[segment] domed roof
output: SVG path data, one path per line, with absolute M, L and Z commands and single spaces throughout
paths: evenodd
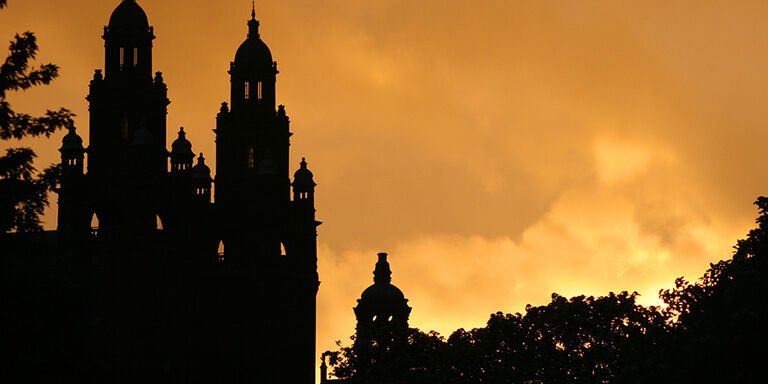
M 300 167 L 294 174 L 294 180 L 293 185 L 295 186 L 299 185 L 304 186 L 310 186 L 308 185 L 314 186 L 316 185 L 313 180 L 313 174 L 307 167 L 307 163 L 304 157 L 300 163 Z
M 238 49 L 235 56 L 234 62 L 235 68 L 256 68 L 261 69 L 268 68 L 272 68 L 273 64 L 273 60 L 271 52 L 268 47 L 260 38 L 258 31 L 259 22 L 255 18 L 255 13 L 252 13 L 252 19 L 248 21 L 249 30 L 248 37 L 241 45 Z
M 71 127 L 68 134 L 63 137 L 62 142 L 62 146 L 59 151 L 70 151 L 75 150 L 75 151 L 84 149 L 82 144 L 83 142 L 82 138 L 76 133 L 76 127 Z
M 123 0 L 121 4 L 114 10 L 110 18 L 109 25 L 108 27 L 113 30 L 116 29 L 135 29 L 140 30 L 149 28 L 149 24 L 147 16 L 143 9 L 137 4 L 135 0 Z
M 397 287 L 391 284 L 391 272 L 386 253 L 378 253 L 379 258 L 374 271 L 374 284 L 370 286 L 363 292 L 359 301 L 360 305 L 367 305 L 396 309 L 407 307 L 407 302 L 402 291 Z
M 194 166 L 193 166 L 191 170 L 191 174 L 193 179 L 211 181 L 210 174 L 210 169 L 205 163 L 205 159 L 201 152 L 198 158 L 198 163 Z
M 178 138 L 173 142 L 171 146 L 172 148 L 171 153 L 175 155 L 189 155 L 190 157 L 194 157 L 194 153 L 192 151 L 192 145 L 190 141 L 186 139 L 186 134 L 182 126 L 178 134 Z
M 388 304 L 393 305 L 404 304 L 406 300 L 402 291 L 397 287 L 389 283 L 375 283 L 363 291 L 360 301 L 365 302 L 375 303 L 378 305 L 384 305 Z

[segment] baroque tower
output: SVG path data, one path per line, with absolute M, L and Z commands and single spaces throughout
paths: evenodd
M 252 321 L 236 335 L 244 351 L 260 344 L 267 347 L 261 356 L 248 356 L 258 362 L 243 361 L 244 366 L 272 367 L 257 373 L 255 377 L 261 380 L 300 383 L 314 383 L 316 295 L 319 283 L 317 272 L 316 228 L 320 223 L 315 220 L 314 194 L 315 182 L 303 158 L 292 182 L 289 177 L 289 120 L 284 105 L 276 106 L 276 86 L 277 66 L 268 47 L 261 38 L 254 10 L 248 23 L 246 40 L 239 47 L 229 69 L 231 91 L 230 104 L 223 103 L 216 118 L 216 207 L 220 220 L 220 235 L 224 251 L 220 262 L 226 270 L 232 273 L 228 280 L 235 292 L 243 292 L 244 316 Z
M 157 376 L 169 382 L 207 381 L 228 383 L 259 382 L 314 383 L 315 355 L 316 294 L 318 289 L 317 260 L 314 177 L 303 158 L 291 180 L 289 172 L 289 119 L 283 106 L 276 106 L 277 65 L 260 35 L 254 9 L 247 24 L 248 33 L 230 65 L 231 88 L 230 103 L 222 103 L 216 118 L 216 172 L 213 176 L 203 154 L 196 155 L 183 127 L 167 151 L 166 146 L 167 87 L 160 72 L 152 73 L 152 47 L 155 34 L 143 9 L 133 0 L 122 0 L 113 12 L 103 34 L 105 53 L 104 70 L 96 69 L 89 91 L 90 129 L 87 148 L 74 129 L 64 136 L 60 150 L 63 172 L 60 186 L 58 236 L 61 260 L 72 266 L 84 291 L 71 294 L 84 306 L 83 319 L 74 323 L 98 326 L 64 326 L 62 333 L 77 335 L 85 345 L 72 369 L 91 370 L 98 383 L 115 376 L 130 382 Z M 98 370 L 90 366 L 94 361 L 103 361 Z

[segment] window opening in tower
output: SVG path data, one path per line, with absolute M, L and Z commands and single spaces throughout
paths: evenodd
M 119 50 L 119 63 L 121 68 L 121 70 L 124 65 L 125 59 L 125 49 L 124 47 L 120 47 Z
M 262 90 L 262 83 L 260 80 L 257 84 L 257 96 L 258 100 L 262 100 L 263 95 Z
M 250 168 L 254 168 L 255 166 L 255 150 L 252 146 L 249 150 L 248 163 L 248 167 Z
M 134 68 L 137 67 L 138 63 L 138 48 L 134 48 L 133 51 L 133 64 Z
M 245 100 L 249 100 L 250 98 L 250 83 L 249 81 L 245 81 L 244 86 L 244 98 Z

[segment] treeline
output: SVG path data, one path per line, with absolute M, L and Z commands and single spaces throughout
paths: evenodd
M 674 289 L 660 291 L 665 307 L 644 307 L 636 303 L 637 294 L 624 292 L 600 297 L 577 296 L 570 299 L 554 294 L 549 305 L 535 307 L 527 306 L 524 314 L 492 314 L 485 327 L 470 330 L 458 329 L 446 339 L 433 332 L 425 333 L 415 329 L 383 329 L 370 340 L 360 340 L 353 336 L 354 345 L 327 352 L 331 373 L 349 383 L 664 383 L 762 383 L 762 353 L 766 348 L 766 296 L 768 285 L 766 270 L 766 253 L 768 249 L 768 197 L 759 197 L 756 204 L 759 208 L 758 226 L 744 239 L 738 241 L 731 259 L 713 264 L 696 283 L 677 278 Z

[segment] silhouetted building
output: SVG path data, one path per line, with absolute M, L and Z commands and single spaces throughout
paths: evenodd
M 404 341 L 397 339 L 405 337 L 408 329 L 408 320 L 412 308 L 408 306 L 408 301 L 401 290 L 391 283 L 391 273 L 390 265 L 387 259 L 387 253 L 378 253 L 378 259 L 374 271 L 374 284 L 364 290 L 354 311 L 357 320 L 356 331 L 356 338 L 353 346 L 358 360 L 356 382 L 366 383 L 365 378 L 365 373 L 375 361 L 372 356 L 384 350 L 393 353 L 397 353 L 397 349 L 391 350 L 392 345 Z M 327 378 L 327 367 L 324 354 L 321 358 L 321 383 L 346 383 L 347 381 Z
M 169 152 L 166 148 L 167 87 L 160 72 L 153 73 L 152 48 L 155 35 L 144 11 L 134 0 L 122 0 L 104 29 L 105 68 L 94 73 L 89 92 L 90 132 L 87 149 L 73 128 L 64 136 L 60 150 L 63 173 L 59 189 L 58 237 L 39 254 L 55 254 L 45 274 L 32 278 L 25 275 L 17 279 L 49 279 L 44 291 L 30 300 L 21 299 L 9 310 L 18 311 L 19 320 L 8 320 L 15 332 L 32 332 L 45 327 L 51 335 L 32 340 L 19 335 L 18 345 L 32 342 L 41 345 L 27 356 L 13 356 L 21 362 L 14 370 L 88 382 L 132 382 L 137 381 L 299 383 L 315 383 L 315 315 L 318 284 L 314 196 L 315 182 L 303 159 L 291 182 L 289 175 L 289 120 L 284 107 L 275 105 L 276 62 L 260 36 L 254 10 L 248 23 L 248 33 L 230 66 L 231 106 L 223 102 L 216 118 L 216 169 L 215 182 L 202 154 L 196 157 L 182 127 Z M 24 235 L 8 241 L 7 254 L 27 248 Z M 56 316 L 36 324 L 45 307 L 61 310 Z M 12 280 L 3 296 L 16 296 Z M 35 320 L 25 326 L 24 318 Z

